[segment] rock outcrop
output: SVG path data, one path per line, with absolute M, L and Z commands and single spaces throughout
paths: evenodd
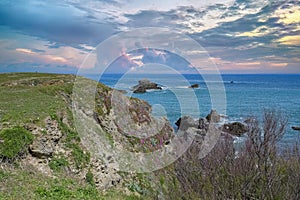
M 36 131 L 35 133 L 37 134 L 36 138 L 33 143 L 29 146 L 29 150 L 32 155 L 33 156 L 39 158 L 47 158 L 51 156 L 55 151 L 59 140 L 62 136 L 62 132 L 59 130 L 57 121 L 53 120 L 49 117 L 45 120 L 46 126 L 46 128 L 44 129 L 37 130 L 37 128 L 28 127 L 29 130 L 33 128 L 32 132 Z
M 295 130 L 300 131 L 300 127 L 298 126 L 292 126 L 292 129 Z
M 220 122 L 221 118 L 221 117 L 217 112 L 216 110 L 211 110 L 211 111 L 207 116 L 206 118 L 208 122 L 216 123 Z
M 189 86 L 189 88 L 199 88 L 199 84 L 191 84 L 193 85 Z
M 157 85 L 159 84 L 154 83 L 147 79 L 142 79 L 144 80 L 139 80 L 139 84 L 133 87 L 132 89 L 134 93 L 145 93 L 147 90 L 152 89 L 161 90 L 162 88 Z
M 188 116 L 184 116 L 180 118 L 179 118 L 175 124 L 177 125 L 179 130 L 185 131 L 189 128 L 191 127 L 196 128 L 198 128 L 198 124 L 197 121 L 192 118 L 193 117 Z
M 232 122 L 234 123 L 225 124 L 223 125 L 222 130 L 223 131 L 232 135 L 237 136 L 241 136 L 248 131 L 248 129 L 247 125 L 244 124 L 240 122 Z

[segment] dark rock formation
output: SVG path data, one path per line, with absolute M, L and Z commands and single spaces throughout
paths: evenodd
M 199 84 L 191 84 L 193 85 L 189 86 L 189 88 L 199 88 Z
M 158 86 L 158 84 L 152 82 L 147 79 L 142 79 L 144 80 L 139 80 L 139 84 L 133 87 L 132 89 L 134 93 L 145 93 L 146 91 L 146 90 L 150 89 L 154 89 L 161 90 L 162 88 Z
M 292 126 L 292 129 L 295 130 L 300 131 L 300 127 L 296 126 Z
M 223 131 L 232 135 L 239 136 L 239 137 L 241 136 L 248 131 L 248 129 L 247 125 L 244 124 L 239 122 L 232 122 L 234 123 L 224 124 L 222 129 Z
M 208 114 L 206 118 L 208 121 L 209 122 L 216 123 L 220 122 L 221 117 L 217 112 L 216 110 L 211 110 L 210 114 Z
M 206 118 L 200 118 L 199 121 L 198 127 L 199 129 L 203 129 L 207 130 L 209 126 L 209 124 Z
M 179 128 L 181 121 L 181 116 L 175 123 L 175 125 Z

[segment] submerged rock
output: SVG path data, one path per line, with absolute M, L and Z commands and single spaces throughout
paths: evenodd
M 135 93 L 144 93 L 149 89 L 153 89 L 162 90 L 162 88 L 157 85 L 159 84 L 154 83 L 147 79 L 142 79 L 144 80 L 139 80 L 139 84 L 135 86 L 132 89 L 134 94 Z

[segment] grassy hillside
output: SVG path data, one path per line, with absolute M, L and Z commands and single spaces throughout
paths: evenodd
M 134 190 L 130 191 L 127 186 L 122 189 L 122 185 L 117 188 L 108 189 L 104 191 L 96 187 L 93 173 L 91 173 L 92 167 L 90 154 L 83 147 L 80 142 L 80 138 L 73 125 L 72 116 L 70 109 L 70 97 L 75 76 L 71 75 L 43 74 L 32 73 L 13 73 L 9 74 L 0 74 L 0 167 L 0 199 L 139 199 L 140 194 Z M 51 155 L 38 155 L 29 148 L 35 141 L 38 149 L 40 144 L 44 144 L 48 145 L 54 149 Z M 53 141 L 53 133 L 58 134 L 56 141 Z M 57 126 L 57 130 L 49 130 L 52 126 Z M 50 140 L 46 143 L 38 143 L 43 140 Z M 107 88 L 103 84 L 100 88 Z
M 1 91 L 0 100 L 0 119 L 2 123 L 5 122 L 14 124 L 31 123 L 29 122 L 39 123 L 50 114 L 54 113 L 58 110 L 66 108 L 66 104 L 62 98 L 56 94 L 61 91 L 69 94 L 72 90 L 72 81 L 74 77 L 70 75 L 39 74 L 37 73 L 20 73 L 16 74 L 12 73 L 13 74 L 0 74 L 0 93 Z

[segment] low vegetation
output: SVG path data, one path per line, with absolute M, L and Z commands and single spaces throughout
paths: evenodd
M 19 156 L 23 154 L 27 151 L 28 145 L 32 143 L 34 138 L 34 136 L 28 131 L 22 127 L 12 127 L 14 128 L 9 128 L 1 130 L 0 133 L 0 159 L 8 160 L 12 160 Z
M 253 118 L 249 125 L 248 138 L 244 145 L 237 153 L 233 147 L 231 138 L 227 137 L 221 138 L 219 142 L 208 156 L 201 160 L 197 160 L 197 155 L 191 151 L 188 153 L 176 163 L 177 176 L 188 198 L 219 199 L 300 199 L 300 153 L 298 143 L 284 151 L 278 148 L 278 143 L 284 134 L 287 123 L 286 118 L 274 111 L 265 111 L 262 124 L 257 119 Z
M 91 165 L 92 156 L 81 144 L 81 139 L 74 126 L 68 98 L 72 92 L 72 81 L 74 77 L 69 75 L 25 74 L 16 74 L 0 75 L 0 199 L 101 199 L 125 199 L 129 200 L 140 199 L 300 199 L 300 154 L 299 143 L 285 149 L 279 148 L 278 143 L 283 136 L 287 125 L 287 119 L 275 111 L 266 111 L 261 122 L 256 118 L 249 119 L 247 139 L 243 145 L 237 151 L 230 136 L 221 137 L 212 151 L 204 159 L 198 160 L 198 145 L 191 146 L 185 154 L 174 163 L 164 168 L 151 173 L 137 174 L 132 173 L 118 172 L 123 179 L 119 186 L 104 190 L 97 188 L 95 168 Z M 28 148 L 37 137 L 42 138 L 48 134 L 44 120 L 50 117 L 55 122 L 62 135 L 56 142 L 63 151 L 55 152 L 49 158 L 38 160 L 45 162 L 40 165 L 50 170 L 49 174 L 35 169 L 29 164 L 22 163 L 22 159 L 29 155 Z M 171 139 L 164 134 L 171 128 L 167 126 L 156 135 L 147 139 L 128 138 L 128 141 L 135 150 L 145 152 L 157 151 L 162 145 Z M 111 106 L 106 95 L 111 90 L 103 85 L 98 85 L 105 92 L 98 94 L 96 113 L 100 116 L 110 113 Z M 145 112 L 145 108 L 138 108 L 139 100 L 131 98 L 134 103 L 135 112 Z M 35 135 L 25 128 L 30 127 L 42 127 L 41 132 Z M 140 113 L 136 113 L 137 122 L 148 120 L 148 116 L 140 116 Z M 113 146 L 115 145 L 113 136 L 107 131 L 105 133 Z M 99 171 L 104 167 L 99 164 Z

